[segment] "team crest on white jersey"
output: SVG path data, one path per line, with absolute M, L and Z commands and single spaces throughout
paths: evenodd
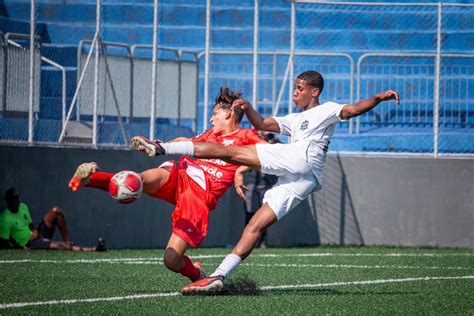
M 304 131 L 304 130 L 308 129 L 309 122 L 310 121 L 306 120 L 304 121 L 303 121 L 300 127 L 300 130 Z
M 223 139 L 222 145 L 226 146 L 230 145 L 234 145 L 233 144 L 235 140 L 233 139 Z

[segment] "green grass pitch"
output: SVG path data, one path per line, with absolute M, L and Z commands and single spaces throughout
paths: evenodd
M 28 251 L 16 250 L 0 251 L 0 315 L 15 314 L 169 314 L 226 314 L 230 315 L 277 314 L 305 315 L 310 314 L 438 314 L 474 315 L 474 249 L 410 248 L 386 247 L 318 247 L 314 248 L 279 248 L 257 249 L 227 281 L 222 295 L 185 297 L 178 294 L 179 288 L 188 283 L 187 279 L 166 269 L 161 259 L 164 250 L 112 250 L 105 253 L 80 253 L 53 251 Z M 189 255 L 202 261 L 207 271 L 212 272 L 230 250 L 218 248 L 190 250 Z

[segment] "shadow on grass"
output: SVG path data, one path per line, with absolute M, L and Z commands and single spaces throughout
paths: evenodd
M 242 275 L 235 278 L 230 279 L 226 281 L 225 285 L 220 292 L 216 293 L 216 295 L 223 296 L 223 295 L 234 296 L 253 296 L 260 295 L 264 292 L 260 289 L 255 281 L 250 279 L 247 275 Z

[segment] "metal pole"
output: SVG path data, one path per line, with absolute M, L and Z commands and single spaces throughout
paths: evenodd
M 353 97 L 354 99 L 354 65 L 352 60 L 351 59 L 350 70 L 350 101 L 349 99 L 350 104 L 353 104 L 354 102 Z M 353 132 L 353 119 L 350 119 L 349 122 L 349 134 L 352 134 Z
M 272 115 L 275 116 L 277 115 L 279 108 L 283 95 L 284 91 L 283 93 L 288 77 L 288 76 L 290 69 L 290 59 L 288 59 L 288 61 L 284 76 L 276 103 L 275 107 L 273 109 Z
M 122 117 L 120 110 L 120 109 L 117 96 L 115 90 L 112 80 L 112 78 L 107 60 L 106 53 L 106 49 L 105 45 L 101 42 L 101 48 L 103 55 L 103 59 L 105 67 L 106 75 L 108 77 L 113 99 L 117 112 L 117 118 L 124 142 L 125 145 L 128 145 L 128 139 L 127 135 L 123 126 Z
M 29 81 L 29 105 L 28 128 L 28 142 L 31 146 L 33 142 L 33 123 L 34 101 L 34 84 L 35 52 L 35 22 L 36 24 L 35 17 L 35 0 L 31 0 L 30 13 L 30 58 Z
M 62 74 L 62 127 L 64 127 L 66 118 L 67 102 L 67 75 L 66 71 L 64 67 L 61 68 Z
M 291 4 L 291 30 L 290 47 L 289 66 L 289 70 L 288 99 L 288 113 L 293 113 L 292 106 L 293 82 L 294 62 L 295 40 L 295 4 L 293 1 Z
M 83 68 L 78 81 L 76 90 L 75 92 L 67 115 L 58 141 L 60 143 L 62 142 L 64 137 L 65 137 L 66 131 L 67 126 L 70 120 L 71 115 L 77 100 L 85 75 L 87 68 L 90 62 L 90 60 L 92 56 L 92 52 L 97 44 L 97 42 L 99 34 L 97 33 L 96 33 L 93 40 Z M 80 47 L 79 50 L 81 49 Z
M 257 93 L 258 95 L 257 86 L 258 61 L 258 43 L 259 37 L 258 39 L 259 25 L 259 5 L 258 0 L 254 0 L 254 36 L 253 41 L 254 39 L 253 46 L 253 89 L 252 102 L 253 106 L 257 109 L 258 105 L 257 104 Z
M 152 59 L 152 72 L 151 85 L 152 83 L 151 92 L 150 117 L 150 131 L 149 138 L 153 140 L 154 139 L 155 131 L 156 107 L 157 91 L 156 87 L 157 75 L 157 57 L 158 35 L 158 10 L 159 2 L 158 0 L 154 0 L 153 28 L 153 36 Z
M 93 146 L 97 146 L 97 129 L 98 107 L 98 96 L 99 74 L 99 54 L 101 39 L 100 30 L 101 26 L 100 22 L 101 18 L 101 0 L 97 0 L 96 9 L 96 35 L 97 35 L 95 51 L 95 60 L 94 83 L 93 107 L 93 121 L 92 142 Z
M 438 136 L 439 114 L 439 93 L 440 73 L 441 51 L 441 41 L 442 19 L 442 3 L 438 3 L 438 13 L 437 36 L 437 49 L 435 61 L 435 69 L 434 92 L 434 113 L 433 122 L 434 144 L 434 158 L 438 158 Z
M 207 131 L 208 124 L 207 117 L 208 113 L 209 85 L 209 62 L 210 40 L 211 6 L 211 0 L 206 0 L 206 24 L 205 47 L 205 74 L 204 81 L 204 99 L 203 122 L 203 129 Z
M 357 103 L 360 99 L 361 79 L 361 64 L 363 59 L 364 58 L 360 57 L 357 63 L 357 80 L 356 87 L 357 85 L 356 96 L 356 101 Z M 356 119 L 356 133 L 359 134 L 360 132 L 360 116 L 358 116 L 354 119 Z M 352 128 L 350 131 L 352 135 Z M 353 120 L 352 118 L 351 121 Z
M 272 112 L 273 114 L 276 104 L 276 98 L 277 80 L 277 54 L 274 54 L 273 56 L 272 75 L 273 80 L 272 83 Z

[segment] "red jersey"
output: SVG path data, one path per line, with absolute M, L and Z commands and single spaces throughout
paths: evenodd
M 195 159 L 194 162 L 202 168 L 207 176 L 210 178 L 212 185 L 212 191 L 217 197 L 221 197 L 229 187 L 233 186 L 235 172 L 239 166 L 219 159 Z M 259 137 L 258 137 L 255 130 L 240 128 L 231 133 L 223 135 L 220 133 L 214 133 L 212 129 L 210 129 L 203 133 L 192 138 L 192 142 L 209 142 L 226 145 L 247 145 L 259 143 L 263 140 Z
M 173 233 L 190 245 L 197 248 L 204 239 L 208 230 L 208 220 L 209 214 L 216 206 L 218 200 L 233 183 L 235 172 L 239 166 L 217 159 L 192 159 L 184 155 L 177 163 L 171 160 L 164 163 L 159 167 L 166 168 L 170 171 L 169 180 L 152 195 L 176 205 L 172 218 L 172 227 Z M 225 135 L 214 133 L 211 129 L 192 138 L 192 142 L 209 142 L 227 145 L 245 145 L 258 143 L 263 140 L 257 136 L 255 131 L 250 129 L 238 129 L 231 133 Z M 197 168 L 199 172 L 193 175 Z

